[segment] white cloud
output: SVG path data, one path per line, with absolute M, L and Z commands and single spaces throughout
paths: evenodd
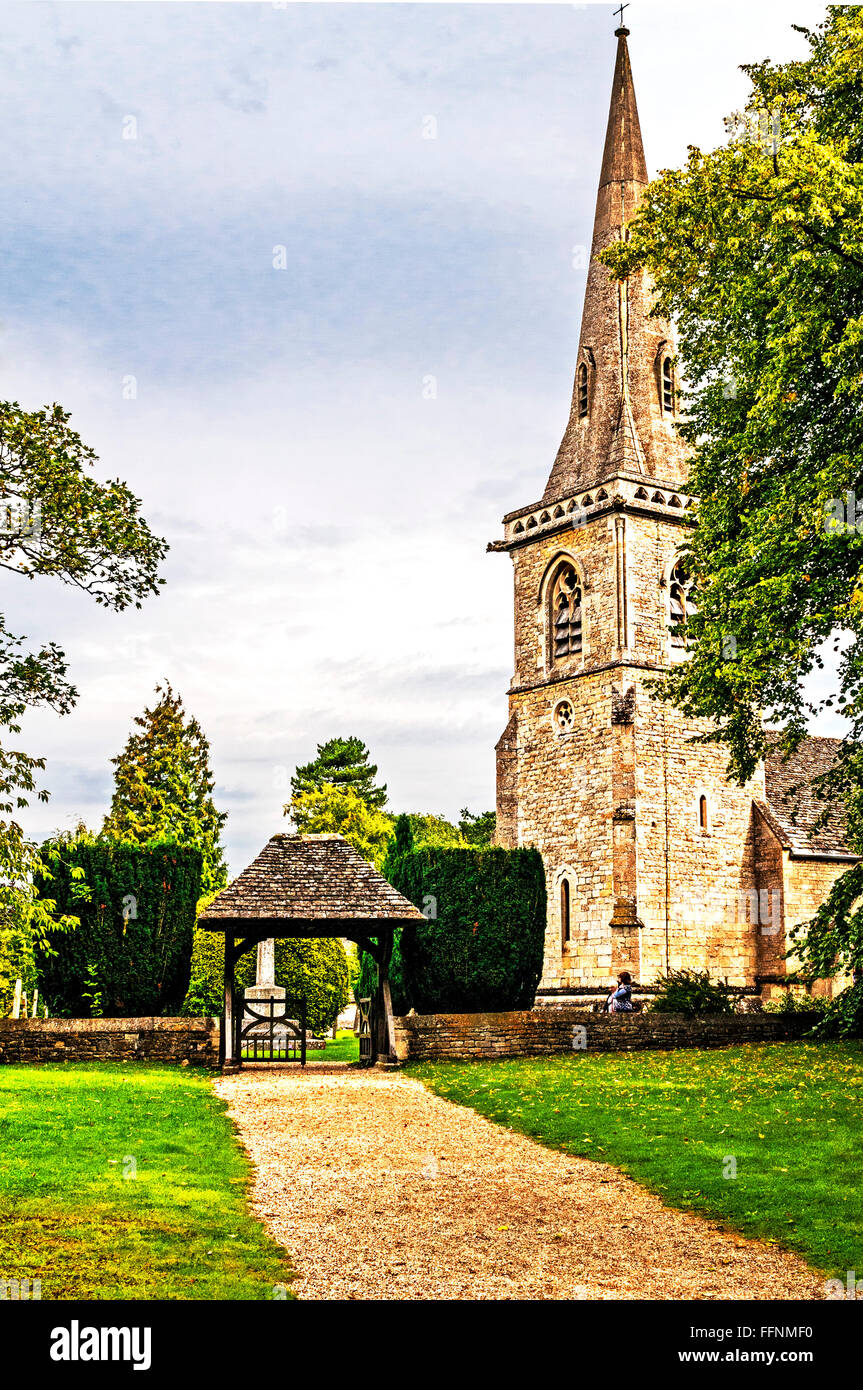
M 0 118 L 5 131 L 3 241 L 9 252 L 0 311 L 2 392 L 31 406 L 60 399 L 110 475 L 124 477 L 143 499 L 145 516 L 171 541 L 164 592 L 140 611 L 114 616 L 56 585 L 3 583 L 10 629 L 63 642 L 82 698 L 65 721 L 43 712 L 27 716 L 26 747 L 47 754 L 52 803 L 27 817 L 34 834 L 103 814 L 110 786 L 110 764 L 158 680 L 168 676 L 210 736 L 233 869 L 239 869 L 280 822 L 286 774 L 336 732 L 366 737 L 397 808 L 457 811 L 494 804 L 493 744 L 504 725 L 512 646 L 509 562 L 484 553 L 503 513 L 540 495 L 567 417 L 583 275 L 571 270 L 571 245 L 589 238 L 613 58 L 608 9 L 563 6 L 91 5 L 3 5 Z M 655 166 L 682 160 L 687 142 L 722 139 L 721 119 L 746 90 L 736 63 L 802 50 L 781 7 L 641 5 L 630 40 L 648 155 Z M 272 246 L 289 247 L 288 270 L 272 269 Z M 803 2 L 795 18 L 813 23 L 823 9 Z M 137 376 L 137 399 L 121 398 L 125 375 Z M 435 117 L 437 139 L 422 139 L 425 117 Z M 135 140 L 122 139 L 125 117 L 136 118 Z M 427 377 L 436 378 L 436 398 L 423 397 Z

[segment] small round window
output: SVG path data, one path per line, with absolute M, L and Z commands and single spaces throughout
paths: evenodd
M 570 700 L 564 699 L 559 701 L 554 710 L 554 722 L 559 732 L 566 733 L 571 732 L 575 726 L 575 713 L 574 708 Z

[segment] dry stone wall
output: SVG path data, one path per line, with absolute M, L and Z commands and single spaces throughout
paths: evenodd
M 401 1061 L 446 1060 L 458 1061 L 561 1054 L 575 1051 L 606 1052 L 722 1047 L 736 1044 L 775 1042 L 802 1037 L 814 1024 L 817 1014 L 776 1015 L 757 1013 L 734 1015 L 706 1015 L 696 1019 L 681 1015 L 653 1013 L 602 1015 L 575 1009 L 548 1008 L 488 1014 L 411 1015 L 396 1019 L 396 1050 Z
M 142 1018 L 59 1019 L 0 1020 L 0 1063 L 120 1060 L 155 1062 L 173 1062 L 217 1066 L 219 1051 L 219 1021 L 212 1018 Z

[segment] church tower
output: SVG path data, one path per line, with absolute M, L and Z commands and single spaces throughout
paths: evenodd
M 510 553 L 514 569 L 515 671 L 509 694 L 510 719 L 497 747 L 498 842 L 506 846 L 535 845 L 544 857 L 548 891 L 548 922 L 543 987 L 565 989 L 605 985 L 612 974 L 625 968 L 646 984 L 667 968 L 704 968 L 737 984 L 751 984 L 763 964 L 764 938 L 739 906 L 758 883 L 755 802 L 765 798 L 763 771 L 744 789 L 725 780 L 725 749 L 689 741 L 704 729 L 653 698 L 646 682 L 686 654 L 671 626 L 684 622 L 694 600 L 678 557 L 695 501 L 687 490 L 687 453 L 677 431 L 677 387 L 672 327 L 650 313 L 651 287 L 644 273 L 617 284 L 597 255 L 626 231 L 648 179 L 625 29 L 616 30 L 617 50 L 569 420 L 541 501 L 506 515 L 504 537 L 489 548 Z

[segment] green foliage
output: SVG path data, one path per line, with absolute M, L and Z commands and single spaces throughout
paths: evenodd
M 333 785 L 340 790 L 351 790 L 372 810 L 381 810 L 387 802 L 387 789 L 385 784 L 379 787 L 373 784 L 378 771 L 377 766 L 369 763 L 369 750 L 362 740 L 356 737 L 331 739 L 317 746 L 316 757 L 306 765 L 298 766 L 291 780 L 292 798 Z
M 306 998 L 308 1030 L 320 1034 L 330 1028 L 349 1000 L 348 958 L 342 940 L 327 938 L 308 940 L 286 938 L 275 941 L 275 981 L 286 990 L 286 1000 L 289 1016 L 299 1017 L 301 998 Z M 182 1014 L 212 1016 L 222 1014 L 224 993 L 224 934 L 195 927 L 189 989 L 181 1010 Z M 252 949 L 241 957 L 234 972 L 237 989 L 247 989 L 255 983 L 256 951 Z
M 708 972 L 677 970 L 658 977 L 659 993 L 652 999 L 650 1009 L 659 1012 L 693 1015 L 704 1013 L 734 1013 L 733 997 L 726 986 L 719 982 L 711 982 Z
M 388 843 L 393 833 L 393 820 L 385 813 L 371 808 L 359 794 L 348 786 L 341 790 L 337 786 L 325 783 L 320 788 L 294 794 L 290 803 L 284 807 L 285 814 L 290 816 L 299 833 L 312 834 L 339 833 L 349 841 L 361 856 L 379 868 L 384 860 Z
M 104 1016 L 104 1012 L 102 1000 L 102 992 L 99 986 L 99 972 L 95 962 L 90 962 L 86 966 L 81 994 L 89 1016 L 95 1018 Z
M 496 812 L 492 810 L 475 814 L 464 808 L 460 811 L 459 829 L 467 844 L 479 847 L 490 847 L 493 843 L 496 830 Z
M 202 855 L 202 893 L 209 896 L 223 888 L 228 878 L 219 835 L 228 815 L 217 811 L 212 800 L 214 781 L 210 767 L 210 746 L 197 720 L 187 716 L 180 696 L 167 684 L 155 688 L 160 698 L 152 709 L 147 708 L 134 721 L 140 732 L 131 734 L 122 753 L 112 760 L 115 770 L 115 786 L 110 811 L 104 822 L 102 835 L 143 845 L 168 841 L 198 848 Z
M 686 623 L 691 659 L 672 668 L 656 692 L 691 716 L 715 720 L 714 738 L 728 746 L 732 774 L 745 782 L 768 747 L 763 717 L 782 729 L 785 749 L 798 745 L 814 715 L 838 707 L 850 726 L 835 769 L 819 782 L 818 794 L 846 806 L 851 846 L 863 852 L 863 532 L 857 500 L 863 476 L 863 6 L 831 6 L 819 30 L 806 33 L 810 51 L 803 62 L 749 64 L 751 94 L 746 114 L 730 118 L 728 143 L 707 154 L 692 148 L 685 168 L 665 173 L 647 189 L 627 237 L 602 254 L 616 276 L 650 272 L 661 312 L 677 320 L 684 380 L 685 437 L 694 448 L 690 488 L 700 497 L 698 523 L 687 544 L 699 592 L 698 612 Z M 838 887 L 802 935 L 806 963 L 824 975 L 863 961 L 863 874 L 856 868 L 849 886 Z M 822 646 L 830 638 L 841 649 L 836 680 L 820 678 L 821 698 L 808 695 L 806 679 L 823 667 Z
M 37 982 L 37 974 L 32 933 L 17 925 L 0 927 L 0 1017 L 10 1015 L 16 981 L 21 978 L 23 990 L 30 999 Z
M 360 955 L 355 945 L 351 944 L 346 947 L 346 954 L 348 974 L 348 999 L 356 998 L 355 989 L 359 982 L 361 971 Z
M 399 1013 L 412 1006 L 419 1012 L 473 1012 L 531 1007 L 542 968 L 546 910 L 545 877 L 541 858 L 536 850 L 429 848 L 409 851 L 390 863 L 390 882 L 427 915 L 425 924 L 404 928 L 392 967 L 394 1006 Z
M 165 541 L 153 536 L 139 511 L 140 502 L 119 479 L 100 484 L 89 474 L 98 457 L 69 426 L 70 415 L 58 405 L 27 413 L 16 403 L 0 402 L 0 495 L 12 510 L 10 525 L 4 526 L 0 548 L 0 567 L 30 578 L 40 574 L 56 577 L 94 597 L 97 603 L 119 611 L 158 591 L 162 581 L 157 578 L 158 565 L 169 549 Z
M 863 981 L 859 981 L 828 1002 L 822 1018 L 816 1023 L 812 1033 L 817 1036 L 832 1038 L 863 1038 Z
M 61 912 L 76 914 L 81 923 L 74 931 L 49 933 L 47 947 L 37 946 L 36 955 L 40 987 L 53 1013 L 77 1016 L 95 1015 L 95 1009 L 109 1016 L 159 1015 L 180 1004 L 187 990 L 196 904 L 200 895 L 201 851 L 169 843 L 146 846 L 125 842 L 108 842 L 81 835 L 43 845 L 45 861 L 53 877 L 36 877 L 37 890 L 51 893 Z
M 415 848 L 414 829 L 414 818 L 403 813 L 396 818 L 393 836 L 388 846 L 386 864 L 389 865 L 402 856 Z M 388 876 L 386 867 L 383 872 Z
M 410 825 L 415 848 L 464 847 L 467 843 L 459 828 L 441 816 L 429 813 L 409 813 L 407 818 Z
M 44 803 L 48 798 L 47 791 L 36 786 L 36 773 L 44 770 L 45 760 L 7 747 L 0 747 L 0 1015 L 9 1011 L 16 979 L 20 978 L 29 997 L 35 982 L 35 948 L 46 941 L 48 931 L 70 930 L 75 919 L 57 913 L 50 897 L 39 898 L 33 886 L 33 873 L 43 870 L 38 850 L 26 837 L 15 815 L 28 805 L 31 794 Z M 21 720 L 27 708 L 44 707 L 64 715 L 74 704 L 77 692 L 65 681 L 66 665 L 62 651 L 51 642 L 36 652 L 21 652 L 23 639 L 10 635 L 0 613 L 0 727 L 17 736 L 21 730 Z M 0 461 L 2 457 L 2 440 L 0 436 Z M 0 565 L 4 551 L 0 545 Z
M 765 1013 L 782 1015 L 808 1013 L 821 1013 L 826 1010 L 828 1001 L 821 996 L 813 996 L 795 993 L 792 989 L 786 989 L 779 998 L 768 1000 L 762 1008 Z

